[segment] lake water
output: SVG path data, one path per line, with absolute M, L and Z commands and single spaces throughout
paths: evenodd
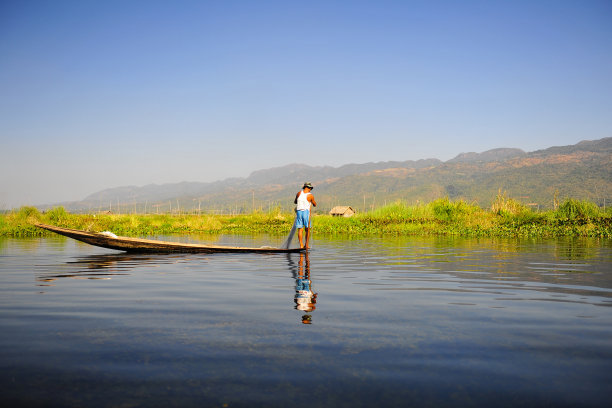
M 412 406 L 496 406 L 609 406 L 612 390 L 612 242 L 593 240 L 527 240 L 416 238 L 316 239 L 309 255 L 216 254 L 212 255 L 132 255 L 85 245 L 63 237 L 27 239 L 0 239 L 0 401 L 5 406 L 146 407 L 190 406 L 207 407 L 273 406 L 314 407 Z M 283 237 L 213 237 L 163 238 L 245 245 L 279 245 Z

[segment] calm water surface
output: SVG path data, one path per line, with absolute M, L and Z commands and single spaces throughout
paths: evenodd
M 310 255 L 215 254 L 211 255 L 133 255 L 93 247 L 59 237 L 39 239 L 0 239 L 0 400 L 4 405 L 109 407 L 156 406 L 286 406 L 311 407 L 410 406 L 608 406 L 612 393 L 612 242 L 592 240 L 521 240 L 418 238 L 316 239 Z M 205 238 L 234 245 L 279 245 L 283 237 L 231 237 Z

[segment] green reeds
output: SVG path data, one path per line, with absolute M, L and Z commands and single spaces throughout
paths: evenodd
M 564 218 L 570 220 L 583 220 L 596 219 L 604 214 L 602 212 L 594 203 L 582 200 L 569 199 L 560 205 L 555 214 L 560 218 Z
M 500 192 L 490 209 L 484 209 L 461 200 L 455 201 L 444 198 L 425 204 L 409 205 L 401 200 L 369 212 L 348 218 L 317 214 L 313 218 L 313 233 L 364 235 L 374 234 L 407 235 L 441 235 L 523 237 L 593 237 L 612 238 L 612 211 L 603 212 L 592 202 L 568 199 L 555 210 L 536 212 Z M 23 207 L 18 210 L 0 216 L 0 236 L 43 236 L 51 233 L 33 226 L 36 222 L 96 232 L 108 230 L 120 235 L 135 236 L 147 236 L 198 233 L 232 233 L 239 234 L 266 233 L 282 235 L 287 234 L 291 228 L 294 218 L 294 213 L 282 213 L 279 209 L 265 213 L 257 212 L 241 215 L 126 215 L 102 214 L 72 214 L 59 207 L 42 214 L 35 207 Z
M 491 209 L 492 212 L 498 215 L 507 216 L 515 216 L 532 212 L 528 207 L 516 200 L 508 197 L 507 196 L 506 191 L 502 193 L 500 189 L 495 200 L 492 204 Z

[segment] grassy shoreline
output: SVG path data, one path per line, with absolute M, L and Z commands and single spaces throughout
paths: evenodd
M 332 234 L 369 235 L 441 235 L 491 237 L 589 237 L 612 238 L 612 211 L 602 211 L 594 204 L 587 201 L 567 200 L 555 210 L 543 212 L 535 212 L 515 201 L 499 195 L 491 209 L 484 209 L 460 200 L 439 199 L 427 204 L 411 206 L 399 201 L 365 214 L 357 214 L 350 218 L 335 217 L 317 214 L 313 218 L 313 229 L 315 233 Z M 21 237 L 44 236 L 53 234 L 32 225 L 38 222 L 69 228 L 98 232 L 107 230 L 124 236 L 146 236 L 199 233 L 216 234 L 241 234 L 266 233 L 282 235 L 288 233 L 293 223 L 293 214 L 277 211 L 239 215 L 157 215 L 72 214 L 59 207 L 42 214 L 35 207 L 23 207 L 18 210 L 0 216 L 0 237 Z

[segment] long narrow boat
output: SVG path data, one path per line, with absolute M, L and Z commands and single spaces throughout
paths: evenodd
M 80 230 L 63 228 L 44 224 L 35 224 L 36 226 L 85 243 L 105 248 L 133 252 L 177 253 L 175 252 L 189 253 L 214 253 L 218 252 L 231 253 L 292 253 L 306 251 L 306 249 L 300 248 L 292 248 L 288 249 L 269 247 L 261 247 L 257 248 L 251 247 L 218 246 L 153 240 L 127 237 L 118 236 L 108 233 L 94 233 Z

